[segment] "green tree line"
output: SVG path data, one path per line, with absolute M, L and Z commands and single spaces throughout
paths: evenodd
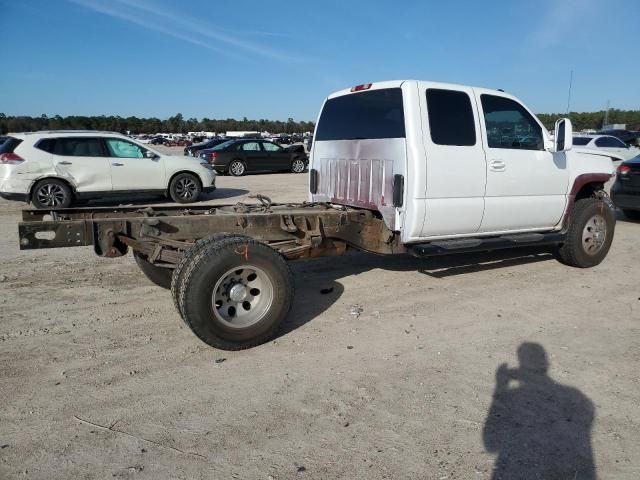
M 181 133 L 186 133 L 190 131 L 207 131 L 221 133 L 229 131 L 267 131 L 271 133 L 301 133 L 314 130 L 314 122 L 296 121 L 291 117 L 287 121 L 259 120 L 250 120 L 245 117 L 241 120 L 231 119 L 222 120 L 205 118 L 199 120 L 195 118 L 184 119 L 180 113 L 166 119 L 111 116 L 69 116 L 63 117 L 58 115 L 50 117 L 43 115 L 39 117 L 23 116 L 10 116 L 0 113 L 0 133 L 46 130 L 74 129 L 114 131 L 124 133 L 128 131 L 132 134 Z
M 228 131 L 267 131 L 273 133 L 301 133 L 314 130 L 314 122 L 296 121 L 291 117 L 286 121 L 276 121 L 263 119 L 257 120 L 241 119 L 215 119 L 203 118 L 199 120 L 195 118 L 184 119 L 180 113 L 166 119 L 111 116 L 51 116 L 43 115 L 39 117 L 23 116 L 10 116 L 0 113 L 0 133 L 45 130 L 72 129 L 102 130 L 136 134 L 175 133 L 185 133 L 189 131 L 209 131 L 221 133 Z M 587 129 L 601 129 L 605 118 L 605 111 L 597 112 L 572 112 L 568 114 L 538 114 L 539 118 L 548 129 L 553 129 L 556 119 L 568 116 L 571 120 L 576 131 Z M 611 109 L 609 113 L 609 123 L 623 123 L 631 130 L 640 130 L 640 110 L 623 110 Z

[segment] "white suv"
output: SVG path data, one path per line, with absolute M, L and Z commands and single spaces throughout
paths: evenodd
M 49 131 L 48 132 L 16 133 L 0 138 L 0 197 L 11 200 L 31 201 L 36 208 L 67 208 L 76 200 L 114 196 L 129 196 L 133 194 L 156 194 L 168 196 L 178 203 L 188 203 L 196 201 L 200 193 L 215 191 L 215 172 L 209 164 L 199 159 L 165 155 L 118 133 L 90 131 Z

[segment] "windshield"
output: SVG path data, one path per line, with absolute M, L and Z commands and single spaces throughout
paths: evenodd
M 236 142 L 236 140 L 229 140 L 214 147 L 210 150 L 217 151 L 223 150 L 226 148 L 230 146 Z

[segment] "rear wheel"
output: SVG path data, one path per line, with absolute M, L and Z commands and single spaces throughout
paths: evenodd
M 302 159 L 296 158 L 298 159 L 294 159 L 292 163 L 291 170 L 294 173 L 303 173 L 306 167 L 305 163 Z
M 72 202 L 72 194 L 71 190 L 67 184 L 60 180 L 51 178 L 39 181 L 34 187 L 32 193 L 31 200 L 34 206 L 41 209 L 54 208 L 66 208 L 70 206 Z
M 603 261 L 609 250 L 613 239 L 615 226 L 615 217 L 613 211 L 605 201 L 594 198 L 587 198 L 576 201 L 570 218 L 565 242 L 557 249 L 557 254 L 560 261 L 568 265 L 583 268 L 591 267 L 597 265 Z
M 246 166 L 242 161 L 238 160 L 234 160 L 230 163 L 228 171 L 231 175 L 236 176 L 241 176 L 245 174 L 246 170 Z
M 170 183 L 169 190 L 170 197 L 177 203 L 191 203 L 197 201 L 202 189 L 199 179 L 194 174 L 188 173 L 182 173 L 175 176 Z
M 633 220 L 640 220 L 640 211 L 634 210 L 622 210 L 626 218 Z
M 137 265 L 147 278 L 156 285 L 169 290 L 171 288 L 171 284 L 173 269 L 160 267 L 149 262 L 147 258 L 134 250 L 133 254 Z
M 239 350 L 263 343 L 271 338 L 288 313 L 292 303 L 294 287 L 291 274 L 284 258 L 269 246 L 251 239 L 238 237 L 209 240 L 185 261 L 179 281 L 173 285 L 177 290 L 179 306 L 183 319 L 196 335 L 206 343 L 217 348 L 229 350 Z

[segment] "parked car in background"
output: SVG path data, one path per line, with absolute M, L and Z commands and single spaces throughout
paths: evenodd
M 247 173 L 258 172 L 267 172 L 290 171 L 294 173 L 303 173 L 307 167 L 308 157 L 304 152 L 290 151 L 270 141 L 259 139 L 244 139 L 240 140 L 230 140 L 213 148 L 200 151 L 200 158 L 209 162 L 218 173 L 228 173 L 234 176 L 241 176 Z
M 620 129 L 612 129 L 610 130 L 603 130 L 596 132 L 599 135 L 604 135 L 613 136 L 630 146 L 640 146 L 640 131 L 632 131 Z
M 164 145 L 166 142 L 168 140 L 163 137 L 155 137 L 150 140 L 149 141 L 148 143 L 152 145 Z
M 167 196 L 179 203 L 188 203 L 196 201 L 201 192 L 210 192 L 215 190 L 216 173 L 209 164 L 200 160 L 162 154 L 123 135 L 111 132 L 85 131 L 47 131 L 9 134 L 0 145 L 0 196 L 6 199 L 30 202 L 37 208 L 66 208 L 78 200 L 104 198 L 109 196 L 126 197 L 138 194 Z
M 282 134 L 278 134 L 280 135 L 272 136 L 270 140 L 275 143 L 281 145 L 287 145 L 292 143 L 291 139 L 288 135 Z
M 640 155 L 635 157 L 620 164 L 617 169 L 615 182 L 611 189 L 611 198 L 615 205 L 622 210 L 626 217 L 636 220 L 640 220 Z
M 205 149 L 209 149 L 227 141 L 229 139 L 221 138 L 215 138 L 199 143 L 195 143 L 189 146 L 184 149 L 184 156 L 198 156 L 198 152 Z
M 309 135 L 311 136 L 308 136 L 305 143 L 307 151 L 307 152 L 311 152 L 313 143 L 313 135 Z
M 601 153 L 604 152 L 610 154 L 613 160 L 626 160 L 635 157 L 640 151 L 634 147 L 630 147 L 616 137 L 608 135 L 580 135 L 573 137 L 573 142 L 574 148 L 581 150 L 592 150 L 596 150 Z

